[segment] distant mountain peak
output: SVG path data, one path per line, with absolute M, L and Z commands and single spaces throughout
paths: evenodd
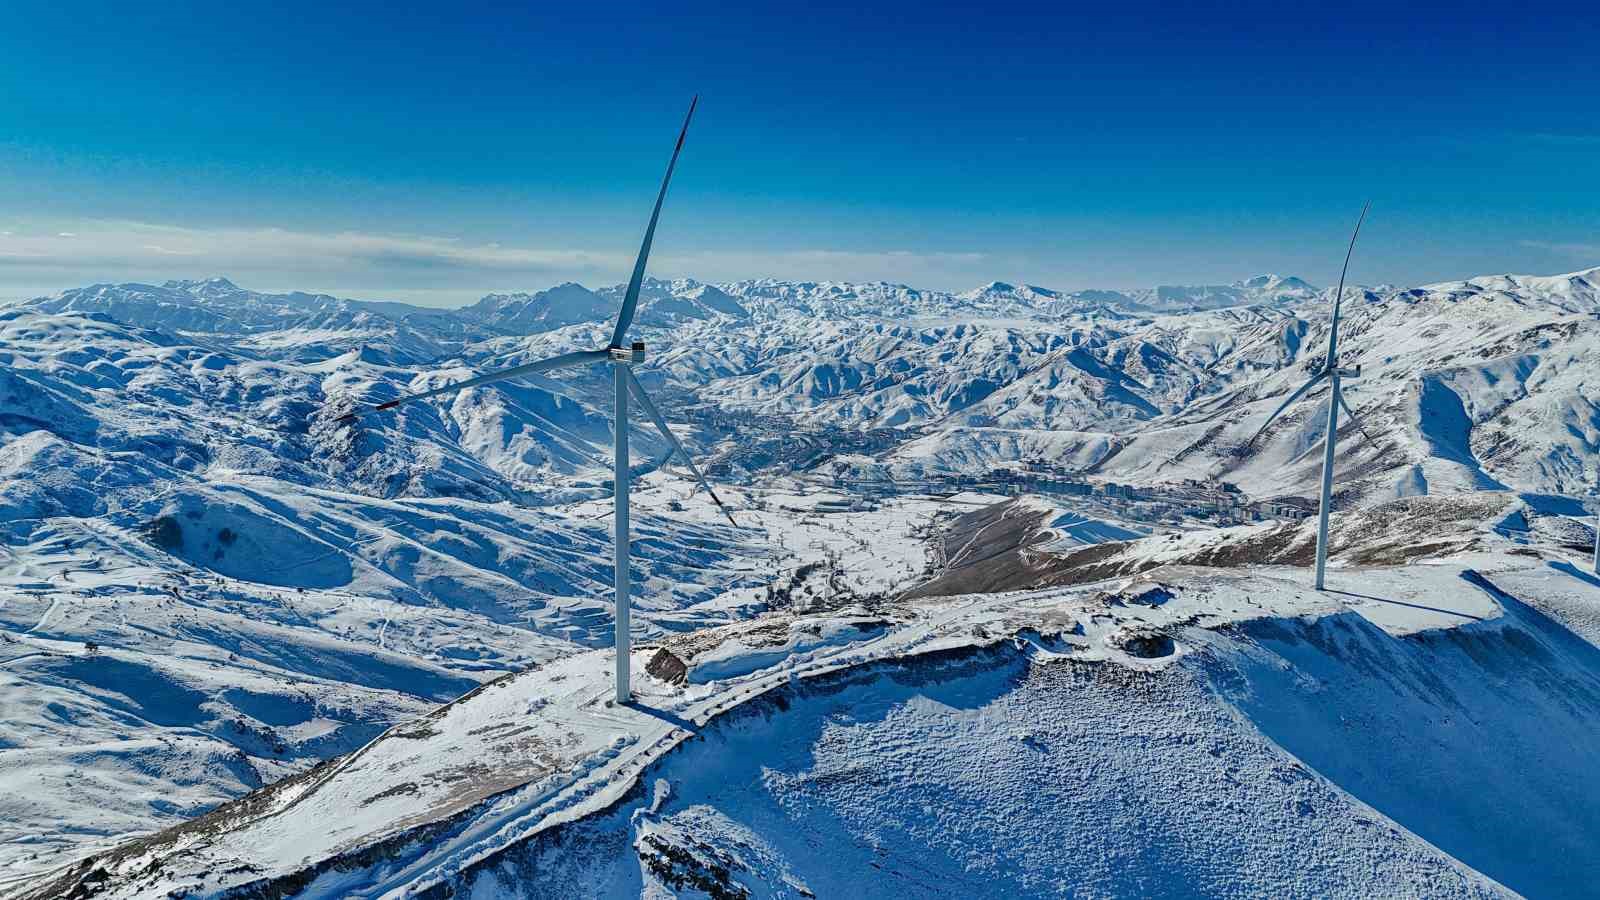
M 228 278 L 221 276 L 214 276 L 209 278 L 197 280 L 188 279 L 170 280 L 161 285 L 169 289 L 182 291 L 203 296 L 222 294 L 240 293 L 244 291 Z
M 1311 284 L 1296 276 L 1281 276 L 1274 273 L 1266 273 L 1235 283 L 1240 287 L 1248 290 L 1267 291 L 1301 291 L 1313 294 L 1317 289 Z
M 1026 284 L 1021 285 L 1000 281 L 992 282 L 958 295 L 962 300 L 975 301 L 1009 300 L 1032 306 L 1056 300 L 1062 296 L 1060 292 L 1039 286 Z

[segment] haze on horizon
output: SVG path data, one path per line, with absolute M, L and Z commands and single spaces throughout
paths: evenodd
M 1260 7 L 930 9 L 909 4 L 793 15 L 722 8 L 398 11 L 380 5 L 243 11 L 177 3 L 160 10 L 62 10 L 30 0 L 12 6 L 0 53 L 0 298 L 31 296 L 95 282 L 227 276 L 246 286 L 459 306 L 494 290 L 535 290 L 569 279 L 597 286 L 624 280 L 675 130 L 691 94 L 703 97 L 666 210 L 651 275 L 717 281 L 757 277 L 892 281 L 956 291 L 996 279 L 1065 289 L 1229 282 L 1268 270 L 1329 284 L 1360 200 L 1375 200 L 1355 281 L 1409 285 L 1492 272 L 1556 273 L 1600 265 L 1600 132 L 1571 99 L 1600 94 L 1597 21 L 1526 10 L 1514 23 L 1462 9 L 1360 4 L 1323 12 Z

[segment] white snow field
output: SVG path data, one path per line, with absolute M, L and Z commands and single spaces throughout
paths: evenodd
M 1577 498 L 1600 486 L 1600 269 L 1554 277 L 1497 276 L 1347 297 L 1349 394 L 1366 427 L 1342 430 L 1329 593 L 1307 590 L 1311 524 L 1273 521 L 1215 529 L 1182 505 L 1157 512 L 1104 497 L 986 495 L 996 466 L 1044 466 L 1088 481 L 1174 489 L 1186 479 L 1232 482 L 1247 500 L 1304 501 L 1319 476 L 1323 395 L 1313 393 L 1249 446 L 1261 419 L 1318 363 L 1329 292 L 1271 275 L 1227 286 L 1068 293 L 996 283 L 959 295 L 881 284 L 648 281 L 640 316 L 650 355 L 640 374 L 735 511 L 734 527 L 663 458 L 666 443 L 639 427 L 634 442 L 635 706 L 611 707 L 609 380 L 594 372 L 496 385 L 348 425 L 338 417 L 356 404 L 593 343 L 620 292 L 566 285 L 453 310 L 244 290 L 224 280 L 85 287 L 0 312 L 0 896 L 1327 896 L 1600 896 L 1600 580 L 1586 571 L 1593 516 Z
M 677 682 L 640 678 L 636 705 L 610 705 L 608 653 L 594 650 L 493 682 L 468 697 L 398 727 L 352 756 L 262 791 L 211 816 L 85 862 L 30 896 L 54 896 L 73 884 L 101 884 L 107 896 L 201 895 L 362 897 L 463 890 L 472 896 L 632 896 L 682 892 L 715 896 L 992 895 L 1367 896 L 1591 896 L 1594 837 L 1600 833 L 1600 649 L 1499 585 L 1545 577 L 1600 604 L 1596 583 L 1502 549 L 1406 569 L 1340 571 L 1343 594 L 1308 591 L 1298 569 L 1159 567 L 1131 581 L 1010 594 L 967 595 L 816 614 L 779 613 L 665 639 L 665 650 L 725 677 Z M 796 632 L 835 638 L 795 645 Z M 641 669 L 658 649 L 644 647 L 634 661 Z

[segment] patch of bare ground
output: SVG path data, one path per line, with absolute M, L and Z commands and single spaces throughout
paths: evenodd
M 944 573 L 902 595 L 902 600 L 1017 589 L 1007 586 L 1036 572 L 1035 566 L 1052 557 L 1029 559 L 1026 553 L 1029 547 L 1048 536 L 1042 525 L 1047 514 L 1042 510 L 1028 509 L 1015 501 L 1005 501 L 958 516 L 939 538 L 939 558 L 944 561 Z
M 974 520 L 963 524 L 965 534 L 981 531 L 986 520 L 994 536 L 1013 542 L 1009 548 L 996 548 L 992 542 L 968 564 L 955 565 L 904 595 L 908 599 L 1069 586 L 1134 575 L 1167 565 L 1234 568 L 1258 565 L 1309 566 L 1315 559 L 1316 518 L 1268 527 L 1220 529 L 1196 543 L 1193 536 L 1185 536 L 1183 550 L 1165 546 L 1176 539 L 1164 534 L 1132 541 L 1105 543 L 1049 554 L 1034 547 L 1045 536 L 1036 519 L 1032 529 L 1006 524 L 1005 511 L 1016 503 L 1008 502 L 969 514 Z M 1334 513 L 1330 557 L 1355 566 L 1396 566 L 1467 551 L 1478 545 L 1484 523 L 1500 513 L 1511 499 L 1507 494 L 1492 493 L 1458 496 L 1430 496 L 1399 499 L 1368 509 Z M 1027 517 L 1017 515 L 1018 526 Z

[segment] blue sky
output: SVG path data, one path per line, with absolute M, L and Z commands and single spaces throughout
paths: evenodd
M 652 275 L 880 279 L 958 290 L 997 278 L 1066 288 L 1230 281 L 1266 270 L 1327 282 L 1336 277 L 1344 237 L 1364 197 L 1375 203 L 1352 274 L 1363 283 L 1414 283 L 1499 271 L 1551 273 L 1600 265 L 1600 18 L 1575 8 L 1510 5 L 1496 13 L 1391 3 L 1314 9 L 1286 4 L 930 7 L 922 4 L 756 8 L 435 4 L 414 13 L 372 6 L 167 4 L 139 10 L 8 3 L 0 58 L 0 298 L 100 281 L 229 275 L 246 286 L 455 304 L 492 290 L 534 289 L 570 278 L 597 285 L 624 279 L 688 97 L 703 97 L 658 235 Z

